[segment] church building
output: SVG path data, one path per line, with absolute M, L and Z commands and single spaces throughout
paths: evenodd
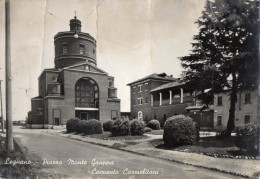
M 114 87 L 114 77 L 108 75 L 108 73 L 102 70 L 97 67 L 96 52 L 96 41 L 92 36 L 87 33 L 81 32 L 81 22 L 76 16 L 70 20 L 70 31 L 66 31 L 57 33 L 54 38 L 55 52 L 55 60 L 54 58 L 55 67 L 53 68 L 43 70 L 38 79 L 39 81 L 39 96 L 31 99 L 31 110 L 28 114 L 28 122 L 29 126 L 35 128 L 46 127 L 56 125 L 64 125 L 68 119 L 77 117 L 82 120 L 97 119 L 103 122 L 112 119 L 117 118 L 120 114 L 120 99 L 117 98 L 117 88 Z

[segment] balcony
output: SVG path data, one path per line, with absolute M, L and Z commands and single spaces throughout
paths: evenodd
M 188 97 L 183 97 L 183 103 L 181 103 L 181 98 L 174 98 L 173 97 L 172 102 L 170 105 L 170 99 L 163 99 L 161 102 L 161 106 L 174 105 L 178 104 L 193 103 L 193 96 L 186 96 Z M 154 102 L 153 100 L 153 106 L 155 107 L 160 106 L 160 102 L 159 100 L 155 100 Z

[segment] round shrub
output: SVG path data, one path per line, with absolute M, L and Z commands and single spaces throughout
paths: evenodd
M 235 145 L 239 148 L 243 150 L 245 150 L 249 152 L 256 152 L 257 146 L 257 136 L 258 130 L 257 132 L 259 126 L 256 124 L 249 123 L 242 126 L 237 129 L 237 130 L 235 142 Z
M 105 121 L 103 124 L 103 127 L 104 131 L 111 131 L 112 130 L 113 122 L 115 121 L 110 120 L 109 121 Z
M 101 134 L 103 132 L 102 129 L 102 124 L 99 120 L 95 119 L 89 119 L 91 120 L 87 120 L 86 127 L 84 129 L 84 134 L 88 135 L 95 134 Z
M 66 123 L 66 129 L 68 133 L 75 132 L 76 132 L 77 128 L 76 125 L 77 127 L 77 123 L 81 120 L 77 118 L 71 118 L 73 119 L 69 119 Z
M 154 120 L 149 121 L 147 125 L 147 127 L 151 128 L 153 130 L 160 130 L 161 129 L 160 124 L 161 123 L 157 120 L 153 119 Z
M 77 123 L 76 128 L 76 132 L 80 134 L 80 133 L 84 133 L 84 129 L 86 128 L 87 122 L 86 120 L 81 120 Z
M 113 136 L 124 136 L 129 135 L 130 131 L 130 127 L 129 120 L 125 120 L 118 118 L 120 119 L 115 120 L 113 123 L 112 129 L 111 132 Z
M 100 121 L 95 119 L 91 119 L 89 120 L 82 120 L 78 122 L 77 127 L 77 133 L 83 133 L 87 135 L 95 134 L 99 134 L 102 133 L 102 125 Z
M 182 115 L 177 115 L 167 119 L 164 125 L 164 129 L 163 140 L 166 146 L 171 147 L 183 145 L 192 145 L 196 143 L 197 139 L 197 133 L 196 124 L 190 117 Z
M 144 122 L 138 119 L 135 119 L 131 121 L 130 126 L 131 135 L 142 135 L 145 131 L 145 126 Z
M 153 130 L 151 128 L 147 127 L 146 126 L 144 130 L 146 131 L 144 132 L 151 132 Z

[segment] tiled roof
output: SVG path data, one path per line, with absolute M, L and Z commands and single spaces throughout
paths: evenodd
M 180 86 L 185 84 L 186 83 L 175 82 L 177 81 L 173 82 L 170 82 L 166 84 L 164 84 L 155 88 L 152 90 L 150 91 L 153 92 L 161 90 L 170 88 Z
M 135 83 L 137 83 L 141 81 L 143 81 L 149 79 L 154 79 L 168 81 L 174 81 L 177 79 L 172 77 L 173 76 L 168 76 L 167 74 L 163 73 L 159 74 L 155 73 L 152 74 L 137 80 L 126 85 L 131 85 Z

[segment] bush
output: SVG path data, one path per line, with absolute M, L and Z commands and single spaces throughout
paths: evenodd
M 130 126 L 131 135 L 142 135 L 145 131 L 145 126 L 144 122 L 138 119 L 135 119 L 131 121 Z
M 76 132 L 80 134 L 80 133 L 84 133 L 84 129 L 86 128 L 87 122 L 86 120 L 81 120 L 77 123 L 76 128 Z
M 196 124 L 190 117 L 182 115 L 177 115 L 167 119 L 164 125 L 164 129 L 163 140 L 166 146 L 171 147 L 182 145 L 192 145 L 196 143 L 197 139 L 197 133 Z
M 76 125 L 77 127 L 77 123 L 81 120 L 77 118 L 71 118 L 73 119 L 69 119 L 66 123 L 66 127 L 67 133 L 76 132 L 77 128 Z
M 115 121 L 110 120 L 109 121 L 105 121 L 103 124 L 103 127 L 104 131 L 111 131 L 112 130 L 113 122 Z
M 79 133 L 83 133 L 87 135 L 95 134 L 99 134 L 102 133 L 102 125 L 100 121 L 95 119 L 91 119 L 89 120 L 81 120 L 77 125 L 77 132 Z
M 87 125 L 85 129 L 84 134 L 88 135 L 95 134 L 101 134 L 103 132 L 102 129 L 102 124 L 99 120 L 95 119 L 89 119 L 91 120 L 87 120 Z
M 145 127 L 144 131 L 147 132 L 151 132 L 153 130 L 151 128 L 147 127 Z
M 151 128 L 153 130 L 160 130 L 161 129 L 160 124 L 160 122 L 159 121 L 154 119 L 154 120 L 149 121 L 147 125 L 147 127 Z
M 112 129 L 111 132 L 113 136 L 122 136 L 129 135 L 130 131 L 130 129 L 129 120 L 125 120 L 118 118 L 120 119 L 115 120 L 113 123 Z
M 237 129 L 237 130 L 235 142 L 235 145 L 239 148 L 243 150 L 245 150 L 249 152 L 256 152 L 257 147 L 257 135 L 258 131 L 257 131 L 259 126 L 257 124 L 253 124 L 249 123 L 242 126 Z

